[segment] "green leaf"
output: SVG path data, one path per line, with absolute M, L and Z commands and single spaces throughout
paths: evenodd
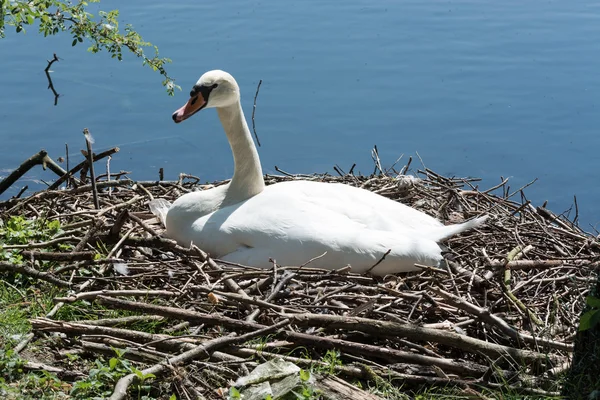
M 72 42 L 72 46 L 75 46 L 77 43 L 78 42 L 77 39 L 74 39 Z
M 587 330 L 591 328 L 591 320 L 592 316 L 599 310 L 590 310 L 583 314 L 580 320 L 579 331 L 583 331 Z
M 229 397 L 232 399 L 241 399 L 241 393 L 236 388 L 232 386 L 230 389 L 229 393 Z
M 600 298 L 599 298 L 592 296 L 587 296 L 586 298 L 586 302 L 588 306 L 595 308 L 600 308 Z
M 306 382 L 310 379 L 310 372 L 306 370 L 301 369 L 299 374 L 300 376 L 301 381 Z
M 118 359 L 113 357 L 109 361 L 109 366 L 111 370 L 115 369 L 118 363 Z
M 169 399 L 170 400 L 177 400 L 177 396 L 174 394 L 172 394 Z
M 144 376 L 142 372 L 136 368 L 134 367 L 131 368 L 135 375 L 142 381 L 144 380 Z

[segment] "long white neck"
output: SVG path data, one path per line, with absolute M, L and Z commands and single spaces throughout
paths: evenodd
M 263 191 L 265 187 L 258 153 L 253 141 L 239 101 L 234 104 L 226 107 L 218 107 L 217 112 L 226 134 L 233 154 L 235 168 L 233 177 L 226 194 L 223 205 L 234 204 L 247 199 Z

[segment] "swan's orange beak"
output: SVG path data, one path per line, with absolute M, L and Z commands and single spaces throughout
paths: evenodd
M 179 123 L 185 120 L 206 106 L 206 102 L 201 92 L 196 95 L 190 98 L 186 104 L 173 113 L 172 117 L 175 123 Z

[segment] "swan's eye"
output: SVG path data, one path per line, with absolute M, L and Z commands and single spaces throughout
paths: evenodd
M 215 83 L 210 87 L 213 89 L 217 87 L 219 86 L 217 85 L 219 84 Z

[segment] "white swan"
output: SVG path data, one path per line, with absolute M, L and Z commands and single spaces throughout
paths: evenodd
M 436 265 L 442 258 L 438 241 L 480 225 L 486 217 L 479 218 L 457 225 L 445 226 L 433 217 L 404 205 L 368 191 L 342 184 L 296 181 L 280 183 L 265 187 L 259 158 L 241 107 L 239 87 L 233 77 L 224 71 L 214 70 L 204 74 L 193 87 L 188 102 L 173 114 L 173 119 L 177 124 L 205 108 L 216 108 L 233 153 L 235 168 L 231 183 L 213 189 L 186 194 L 177 199 L 168 210 L 166 217 L 167 235 L 187 247 L 192 242 L 216 258 L 245 265 L 268 268 L 272 266 L 271 258 L 281 265 L 300 265 L 314 257 L 327 254 L 311 263 L 311 267 L 335 269 L 350 265 L 354 272 L 365 273 L 390 249 L 389 255 L 370 273 L 380 275 L 415 270 L 414 263 Z

